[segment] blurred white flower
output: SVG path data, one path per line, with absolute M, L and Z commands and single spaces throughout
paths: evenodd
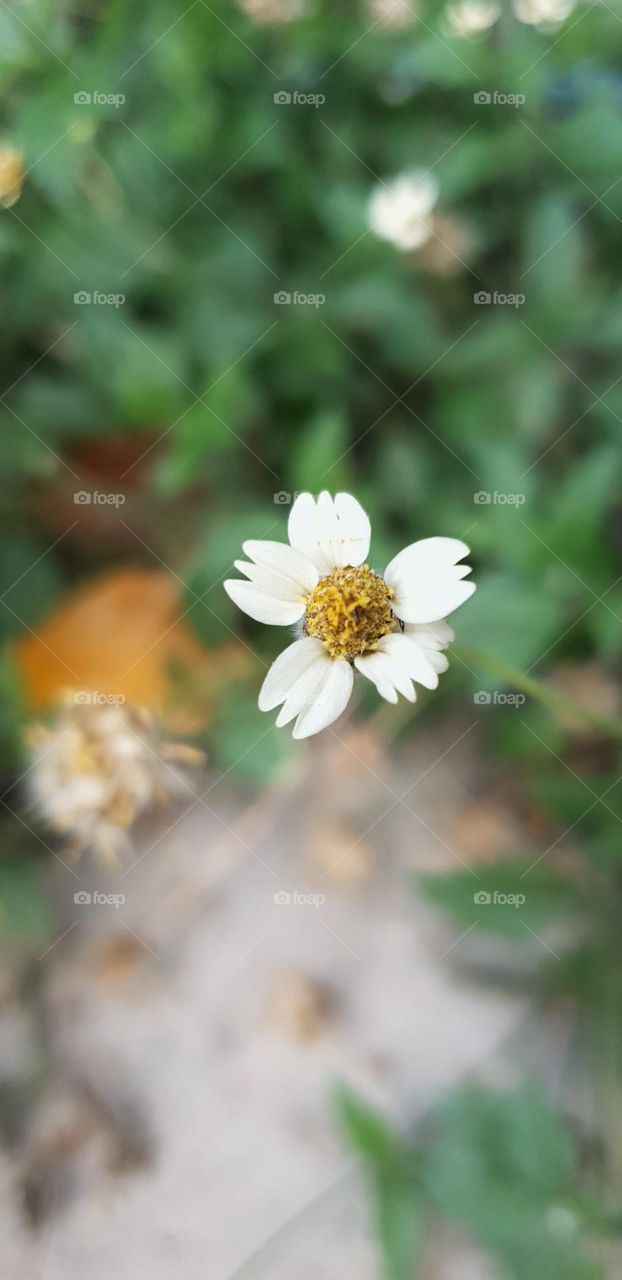
M 445 12 L 445 22 L 451 33 L 460 37 L 468 38 L 476 36 L 490 29 L 497 21 L 501 12 L 499 4 L 492 0 L 459 0 L 459 2 L 448 6 Z
M 464 581 L 471 568 L 460 563 L 469 548 L 456 538 L 433 537 L 411 544 L 392 559 L 381 577 L 364 564 L 369 550 L 371 533 L 370 520 L 357 500 L 350 494 L 322 492 L 316 501 L 310 493 L 300 494 L 292 507 L 288 524 L 289 545 L 271 541 L 246 541 L 242 547 L 250 561 L 235 561 L 235 566 L 248 580 L 226 580 L 224 588 L 237 606 L 257 621 L 282 626 L 299 624 L 299 636 L 271 665 L 259 695 L 259 708 L 266 712 L 283 704 L 275 724 L 280 728 L 295 719 L 293 738 L 307 738 L 331 724 L 343 712 L 352 691 L 355 668 L 375 684 L 382 698 L 397 703 L 399 693 L 414 703 L 416 696 L 413 680 L 432 690 L 449 664 L 442 650 L 455 638 L 444 619 L 472 595 L 476 585 Z
M 539 26 L 557 25 L 566 19 L 573 11 L 576 6 L 577 0 L 512 0 L 514 16 L 520 21 L 527 24 Z
M 370 229 L 380 238 L 387 240 L 403 251 L 411 251 L 420 247 L 432 233 L 431 213 L 437 201 L 439 192 L 436 180 L 429 174 L 422 171 L 416 171 L 409 174 L 400 175 L 389 182 L 377 187 L 371 196 L 368 211 Z
M 130 847 L 128 832 L 141 814 L 187 788 L 182 775 L 173 766 L 195 765 L 203 760 L 201 753 L 181 744 L 162 744 L 148 712 L 142 708 L 114 705 L 75 703 L 75 695 L 68 695 L 67 701 L 51 726 L 37 725 L 30 730 L 29 742 L 31 766 L 28 775 L 30 799 L 39 818 L 53 831 L 69 840 L 77 854 L 90 848 L 111 865 L 117 864 L 120 855 Z
M 306 0 L 237 0 L 238 6 L 254 21 L 261 24 L 286 23 L 294 20 L 304 15 L 307 7 Z
M 389 30 L 393 29 L 398 30 L 410 26 L 417 18 L 415 3 L 408 0 L 368 0 L 368 9 L 371 17 L 375 18 L 375 25 L 381 28 Z

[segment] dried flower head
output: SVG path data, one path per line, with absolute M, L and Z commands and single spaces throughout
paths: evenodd
M 174 766 L 195 766 L 203 761 L 201 753 L 183 745 L 162 743 L 150 714 L 145 709 L 123 705 L 76 703 L 72 694 L 50 726 L 40 724 L 32 727 L 28 735 L 31 764 L 28 776 L 30 797 L 37 813 L 50 830 L 67 839 L 77 855 L 90 848 L 110 865 L 117 865 L 121 854 L 130 848 L 129 832 L 140 815 L 178 794 L 186 785 L 180 772 Z

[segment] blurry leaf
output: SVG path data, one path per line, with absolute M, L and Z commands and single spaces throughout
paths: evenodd
M 243 687 L 233 688 L 229 693 L 224 703 L 219 707 L 210 730 L 211 743 L 210 754 L 224 771 L 235 769 L 238 777 L 247 779 L 255 783 L 267 784 L 278 774 L 293 753 L 293 745 L 290 732 L 275 727 L 273 719 L 260 711 L 257 705 L 257 685 L 251 691 Z
M 6 638 L 17 634 L 34 625 L 57 598 L 62 579 L 50 547 L 37 542 L 29 535 L 14 532 L 0 540 L 0 636 Z
M 527 296 L 530 309 L 536 301 L 549 312 L 573 305 L 580 294 L 584 261 L 583 246 L 584 231 L 580 218 L 582 210 L 577 203 L 571 202 L 555 194 L 536 201 L 531 210 L 527 227 L 527 236 L 522 270 L 529 273 L 524 276 L 522 290 Z M 589 191 L 583 191 L 581 198 L 587 208 L 591 202 Z
M 522 582 L 506 573 L 489 574 L 481 577 L 476 593 L 460 613 L 457 625 L 460 645 L 482 646 L 484 637 L 486 650 L 490 655 L 523 671 L 542 655 L 559 635 L 564 614 L 562 603 L 535 582 Z M 481 688 L 497 687 L 486 677 L 480 684 Z
M 399 1149 L 395 1137 L 387 1120 L 373 1107 L 355 1094 L 348 1088 L 341 1086 L 336 1093 L 340 1119 L 353 1146 L 367 1159 L 375 1161 L 386 1161 L 395 1157 Z
M 309 423 L 295 452 L 292 462 L 292 477 L 299 490 L 318 493 L 327 486 L 335 490 L 338 468 L 334 465 L 346 449 L 346 424 L 343 412 L 327 410 Z
M 518 938 L 526 942 L 533 942 L 533 931 L 537 933 L 548 925 L 579 911 L 585 906 L 585 892 L 583 886 L 544 865 L 538 865 L 539 854 L 535 852 L 532 856 L 500 862 L 489 866 L 479 863 L 476 877 L 468 870 L 439 874 L 426 874 L 417 881 L 427 899 L 448 911 L 462 923 L 469 926 L 477 925 L 478 930 L 500 934 L 508 938 Z
M 54 922 L 36 867 L 24 859 L 16 860 L 4 855 L 0 860 L 0 943 L 42 945 L 52 932 Z
M 423 1227 L 417 1191 L 412 1180 L 397 1170 L 376 1175 L 376 1198 L 379 1240 L 383 1252 L 385 1280 L 415 1280 L 419 1272 L 419 1263 L 423 1242 Z
M 569 469 L 551 497 L 546 516 L 545 531 L 542 535 L 547 544 L 576 571 L 578 566 L 584 565 L 588 573 L 593 559 L 594 568 L 599 568 L 603 557 L 603 538 L 608 507 L 619 490 L 619 479 L 622 463 L 619 449 L 606 447 L 582 457 Z
M 425 1183 L 434 1201 L 449 1218 L 462 1223 L 497 1259 L 509 1280 L 594 1280 L 603 1273 L 597 1265 L 588 1262 L 581 1246 L 582 1223 L 576 1207 L 573 1185 L 574 1155 L 568 1132 L 541 1090 L 527 1085 L 515 1094 L 494 1094 L 475 1087 L 464 1088 L 440 1108 L 437 1126 L 425 1166 Z
M 337 1093 L 340 1117 L 352 1145 L 366 1160 L 368 1173 L 372 1182 L 380 1245 L 382 1250 L 386 1280 L 415 1280 L 422 1245 L 423 1229 L 417 1183 L 414 1173 L 414 1163 L 400 1145 L 384 1118 L 368 1104 L 343 1086 Z
M 23 749 L 22 730 L 24 722 L 25 704 L 25 694 L 11 648 L 7 646 L 0 651 L 0 760 L 4 769 L 14 769 L 23 757 Z

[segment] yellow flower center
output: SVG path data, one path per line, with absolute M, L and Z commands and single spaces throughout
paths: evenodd
M 306 598 L 305 631 L 321 640 L 332 658 L 352 659 L 374 650 L 379 640 L 394 629 L 395 621 L 390 602 L 393 592 L 367 565 L 339 568 L 322 578 Z

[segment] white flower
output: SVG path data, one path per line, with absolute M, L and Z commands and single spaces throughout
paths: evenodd
M 388 183 L 376 188 L 370 199 L 368 213 L 370 227 L 378 237 L 388 240 L 401 250 L 413 251 L 426 242 L 432 233 L 431 213 L 437 201 L 439 192 L 436 180 L 429 174 L 421 171 L 400 175 Z
M 413 0 L 368 0 L 368 7 L 371 17 L 375 19 L 375 24 L 382 29 L 399 30 L 407 27 L 417 20 L 417 13 Z
M 238 0 L 239 7 L 255 22 L 261 24 L 287 23 L 303 16 L 306 11 L 306 0 Z
M 573 11 L 576 5 L 576 0 L 513 0 L 513 9 L 515 17 L 522 23 L 539 26 L 545 26 L 557 25 L 566 19 Z
M 493 0 L 458 0 L 458 2 L 449 6 L 446 10 L 445 15 L 446 23 L 452 34 L 466 38 L 476 36 L 487 30 L 495 24 L 500 15 L 500 6 Z
M 242 547 L 249 560 L 234 563 L 249 581 L 227 580 L 223 586 L 233 601 L 256 621 L 284 626 L 298 624 L 299 636 L 272 664 L 259 695 L 259 708 L 267 712 L 282 704 L 276 723 L 279 728 L 295 719 L 293 738 L 307 738 L 331 724 L 343 712 L 352 691 L 355 668 L 372 681 L 384 699 L 395 703 L 400 693 L 413 703 L 416 697 L 413 680 L 432 690 L 449 664 L 442 651 L 454 638 L 451 628 L 442 620 L 472 595 L 476 585 L 463 581 L 471 568 L 459 563 L 469 551 L 463 541 L 435 536 L 409 545 L 392 559 L 381 578 L 366 565 L 371 532 L 369 517 L 353 495 L 321 493 L 316 501 L 310 493 L 299 494 L 291 510 L 288 525 L 289 545 L 272 541 L 246 541 Z

